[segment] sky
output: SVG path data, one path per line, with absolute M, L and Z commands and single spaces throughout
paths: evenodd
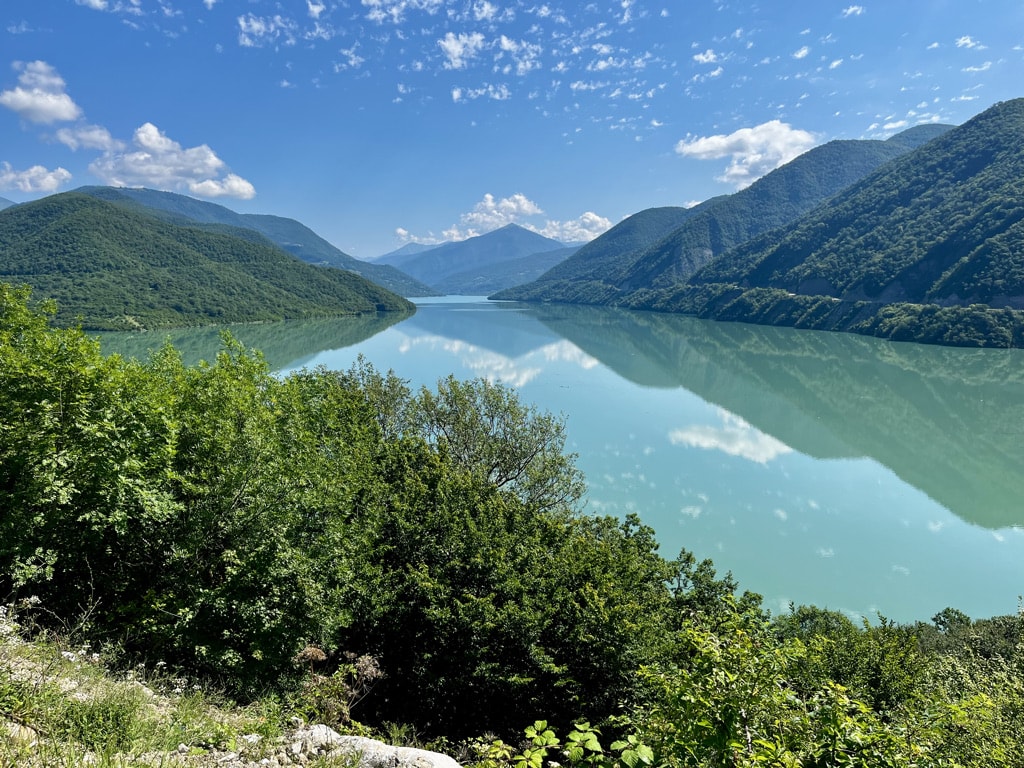
M 20 203 L 93 183 L 162 189 L 217 202 L 239 212 L 294 217 L 350 255 L 370 259 L 406 244 L 461 240 L 513 222 L 568 243 L 592 239 L 634 212 L 657 206 L 686 206 L 742 188 L 809 148 L 834 139 L 883 139 L 921 122 L 962 123 L 999 101 L 1024 96 L 1024 4 L 1019 0 L 762 0 L 756 3 L 721 0 L 36 0 L 0 0 L 0 196 Z

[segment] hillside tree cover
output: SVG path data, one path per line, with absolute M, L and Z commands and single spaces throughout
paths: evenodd
M 950 608 L 922 625 L 856 624 L 843 615 L 805 606 L 771 619 L 752 595 L 685 551 L 671 561 L 659 555 L 653 531 L 634 517 L 623 520 L 582 514 L 583 482 L 564 446 L 563 422 L 522 403 L 499 384 L 448 379 L 418 391 L 362 361 L 345 371 L 314 369 L 274 377 L 262 357 L 227 337 L 215 360 L 189 367 L 169 344 L 144 362 L 108 356 L 81 330 L 52 327 L 53 306 L 33 309 L 27 289 L 0 284 L 0 590 L 10 603 L 39 604 L 34 620 L 44 627 L 78 626 L 92 642 L 213 680 L 240 698 L 292 692 L 351 669 L 348 653 L 375 658 L 385 675 L 354 714 L 366 724 L 407 723 L 429 735 L 456 739 L 489 733 L 508 739 L 536 718 L 525 754 L 501 741 L 483 741 L 478 758 L 482 766 L 542 766 L 549 760 L 583 766 L 922 765 L 974 766 L 1013 765 L 1024 745 L 1024 623 L 1019 615 L 976 621 Z
M 174 224 L 135 210 L 78 193 L 64 193 L 0 211 L 0 280 L 31 286 L 36 295 L 58 301 L 57 321 L 64 325 L 80 324 L 94 330 L 115 330 L 326 317 L 383 311 L 411 311 L 412 305 L 403 298 L 346 270 L 306 265 L 254 231 L 223 226 L 212 228 Z

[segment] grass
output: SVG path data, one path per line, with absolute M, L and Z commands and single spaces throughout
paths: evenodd
M 51 637 L 26 641 L 8 609 L 0 608 L 0 768 L 51 766 L 58 768 L 132 766 L 209 765 L 228 752 L 245 753 L 249 759 L 257 758 L 284 733 L 285 710 L 271 697 L 249 707 L 238 707 L 212 693 L 170 674 L 160 664 L 150 670 L 141 666 L 115 676 L 104 664 L 101 656 L 87 648 L 73 646 L 65 639 Z

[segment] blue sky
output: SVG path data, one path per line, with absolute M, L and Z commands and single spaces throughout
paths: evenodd
M 1019 0 L 864 0 L 862 4 L 821 0 L 596 0 L 4 0 L 0 5 L 0 195 L 19 202 L 88 184 L 142 186 L 191 194 L 245 212 L 295 217 L 353 256 L 373 257 L 406 243 L 466 238 L 514 222 L 565 241 L 586 240 L 645 207 L 688 204 L 736 190 L 812 146 L 836 138 L 882 138 L 921 122 L 961 123 L 998 101 L 1024 96 L 1024 4 Z

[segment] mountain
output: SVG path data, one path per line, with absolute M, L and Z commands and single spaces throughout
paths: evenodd
M 0 197 L 0 210 L 4 209 L 11 206 L 16 205 L 16 203 L 5 198 Z
M 427 286 L 391 267 L 361 261 L 341 251 L 307 227 L 294 219 L 262 214 L 239 214 L 221 205 L 198 200 L 184 195 L 141 188 L 83 187 L 76 191 L 111 202 L 126 204 L 132 203 L 150 210 L 161 212 L 173 223 L 195 223 L 227 226 L 252 230 L 260 233 L 293 255 L 308 263 L 346 269 L 403 296 L 423 296 L 435 294 Z
M 657 285 L 642 301 L 648 306 L 680 304 L 710 316 L 807 327 L 853 330 L 896 338 L 952 344 L 1024 345 L 1024 263 L 1024 145 L 1019 141 L 1024 129 L 1024 98 L 997 104 L 961 126 L 881 168 L 792 225 L 742 245 L 693 275 L 688 289 L 657 293 Z
M 566 244 L 537 234 L 513 223 L 497 230 L 459 242 L 450 242 L 420 253 L 395 253 L 380 258 L 439 291 L 444 284 L 446 293 L 475 294 L 477 284 L 501 282 L 501 288 L 508 287 L 507 276 L 502 278 L 507 264 L 537 254 L 563 249 Z M 521 271 L 513 266 L 512 275 Z
M 494 264 L 485 269 L 473 269 L 450 276 L 435 284 L 434 288 L 446 295 L 456 294 L 485 296 L 504 289 L 533 281 L 572 255 L 579 249 L 578 244 L 532 254 L 519 258 Z
M 887 162 L 948 131 L 951 126 L 933 125 L 916 127 L 884 141 L 844 140 L 831 142 L 813 149 L 770 173 L 740 192 L 712 199 L 692 209 L 662 208 L 642 212 L 613 228 L 533 284 L 498 294 L 493 298 L 616 305 L 635 291 L 676 284 L 716 257 L 758 235 L 791 222 Z
M 412 310 L 410 302 L 348 271 L 307 265 L 253 230 L 224 228 L 216 232 L 196 225 L 184 226 L 88 195 L 71 192 L 0 210 L 0 281 L 31 286 L 35 297 L 57 299 L 57 323 L 66 325 L 78 322 L 87 329 L 112 330 L 261 321 Z
M 373 263 L 396 264 L 398 260 L 408 257 L 414 256 L 424 252 L 438 247 L 438 244 L 423 244 L 410 242 L 395 250 L 366 260 Z

